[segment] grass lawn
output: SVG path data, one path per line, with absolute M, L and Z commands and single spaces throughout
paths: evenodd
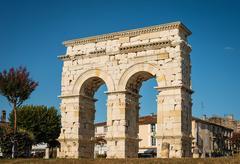
M 140 163 L 147 164 L 153 164 L 157 163 L 166 164 L 213 164 L 223 164 L 227 163 L 236 164 L 240 164 L 240 155 L 233 157 L 209 158 L 201 159 L 184 158 L 180 159 L 146 159 L 148 158 L 142 159 L 94 159 L 96 160 L 90 159 L 51 159 L 47 160 L 43 159 L 13 159 L 15 160 L 9 159 L 0 159 L 0 164 L 44 164 L 42 163 L 51 164 L 94 164 L 92 163 L 101 164 L 126 164 L 124 163 L 131 164 L 136 164 Z

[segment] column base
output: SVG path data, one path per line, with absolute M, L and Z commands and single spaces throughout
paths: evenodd
M 108 151 L 107 152 L 107 158 L 138 158 L 138 151 L 139 143 L 139 139 L 131 138 L 117 137 L 113 137 L 115 138 L 106 138 L 107 142 Z
M 57 153 L 57 157 L 60 158 L 94 158 L 94 144 L 91 140 L 87 140 L 69 139 L 59 139 L 61 146 Z
M 157 157 L 160 158 L 177 158 L 188 157 L 192 157 L 191 148 L 191 140 L 189 137 L 187 138 L 183 136 L 167 136 L 161 137 L 163 136 L 157 136 L 157 144 L 158 142 L 157 149 Z

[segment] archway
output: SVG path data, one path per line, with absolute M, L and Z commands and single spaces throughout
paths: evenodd
M 99 87 L 105 84 L 104 80 L 100 78 L 95 76 L 88 79 L 83 83 L 80 89 L 79 104 L 80 115 L 79 120 L 80 126 L 79 135 L 80 135 L 83 142 L 81 143 L 80 144 L 80 149 L 82 157 L 86 157 L 93 158 L 94 156 L 94 145 L 95 145 L 97 141 L 95 135 L 95 125 L 94 123 L 96 110 L 95 107 L 95 102 L 98 100 L 94 98 L 94 96 Z
M 151 79 L 155 79 L 155 75 L 150 73 L 146 71 L 140 71 L 135 73 L 128 79 L 125 89 L 126 90 L 128 94 L 126 95 L 128 100 L 130 101 L 127 107 L 126 112 L 126 119 L 128 123 L 128 130 L 130 130 L 126 132 L 129 134 L 127 135 L 137 139 L 135 143 L 134 142 L 135 149 L 134 149 L 136 154 L 138 154 L 139 150 L 139 146 L 146 147 L 155 147 L 156 150 L 156 142 L 155 143 L 154 145 L 150 145 L 147 143 L 143 143 L 148 141 L 152 139 L 148 137 L 154 137 L 152 133 L 155 135 L 156 128 L 153 132 L 148 131 L 148 126 L 151 126 L 151 124 L 146 126 L 142 126 L 141 129 L 141 133 L 139 133 L 139 119 L 140 101 L 141 96 L 140 94 L 140 90 L 142 86 L 143 82 L 145 82 Z M 133 148 L 129 147 L 128 149 L 132 151 L 133 151 Z M 143 133 L 150 133 L 148 134 L 143 134 L 142 135 L 142 131 L 146 131 L 144 132 Z M 157 110 L 155 105 L 155 107 L 155 114 Z M 155 137 L 154 141 L 157 141 Z M 154 100 L 156 101 L 156 96 Z M 156 125 L 156 123 L 153 124 Z M 138 135 L 141 134 L 141 136 Z
M 157 153 L 157 141 L 156 137 L 157 131 L 157 99 L 158 91 L 154 88 L 158 85 L 157 84 L 156 78 L 150 78 L 142 83 L 139 93 L 141 96 L 139 102 L 140 109 L 139 112 L 139 127 L 138 138 L 140 139 L 139 144 L 138 158 L 139 157 L 147 157 L 149 158 L 156 157 Z
M 74 81 L 74 78 L 67 81 L 66 82 L 73 85 L 67 89 L 71 90 L 69 94 L 62 95 L 60 98 L 62 99 L 61 107 L 62 119 L 62 126 L 63 126 L 59 140 L 61 143 L 61 149 L 59 150 L 59 154 L 64 157 L 79 158 L 79 157 L 86 158 L 94 158 L 94 144 L 96 140 L 94 135 L 95 131 L 94 123 L 95 117 L 95 104 L 96 100 L 94 96 L 96 92 L 99 88 L 105 84 L 108 92 L 115 89 L 114 83 L 110 75 L 103 71 L 99 69 L 90 69 L 78 75 Z
M 95 132 L 94 136 L 95 136 L 94 140 L 95 144 L 94 149 L 94 157 L 97 158 L 103 158 L 107 156 L 107 152 L 108 150 L 107 146 L 107 142 L 105 138 L 106 134 L 108 129 L 106 124 L 107 118 L 107 96 L 106 91 L 107 93 L 107 88 L 106 84 L 102 84 L 95 93 L 94 97 L 97 101 L 95 103 L 95 118 L 94 122 L 95 128 Z

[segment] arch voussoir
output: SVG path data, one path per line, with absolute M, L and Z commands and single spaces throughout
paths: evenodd
M 119 82 L 118 83 L 118 90 L 120 90 L 121 91 L 126 89 L 126 86 L 130 78 L 135 74 L 139 72 L 146 72 L 152 75 L 152 76 L 156 76 L 156 79 L 158 83 L 163 83 L 160 85 L 165 85 L 166 83 L 164 79 L 160 81 L 159 81 L 157 77 L 162 76 L 160 77 L 164 77 L 165 76 L 158 67 L 158 66 L 154 64 L 144 63 L 138 63 L 130 67 L 124 72 L 120 78 Z
M 87 80 L 90 78 L 97 77 L 103 80 L 105 83 L 108 89 L 108 91 L 114 91 L 115 89 L 115 85 L 113 80 L 109 74 L 108 74 L 104 71 L 100 69 L 90 69 L 92 70 L 88 70 L 79 75 L 79 76 L 75 82 L 72 89 L 72 94 L 79 94 L 82 86 L 85 82 Z

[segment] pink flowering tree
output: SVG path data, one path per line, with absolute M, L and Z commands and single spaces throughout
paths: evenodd
M 24 101 L 28 99 L 31 94 L 35 89 L 38 85 L 38 83 L 34 81 L 29 77 L 29 73 L 25 67 L 20 67 L 16 69 L 12 68 L 8 71 L 7 70 L 3 70 L 0 74 L 0 95 L 6 97 L 8 101 L 11 105 L 13 109 L 14 117 L 14 134 L 16 134 L 17 130 L 17 111 L 16 113 L 17 108 L 21 106 Z M 12 157 L 14 158 L 14 148 L 15 144 L 13 144 L 13 153 Z

